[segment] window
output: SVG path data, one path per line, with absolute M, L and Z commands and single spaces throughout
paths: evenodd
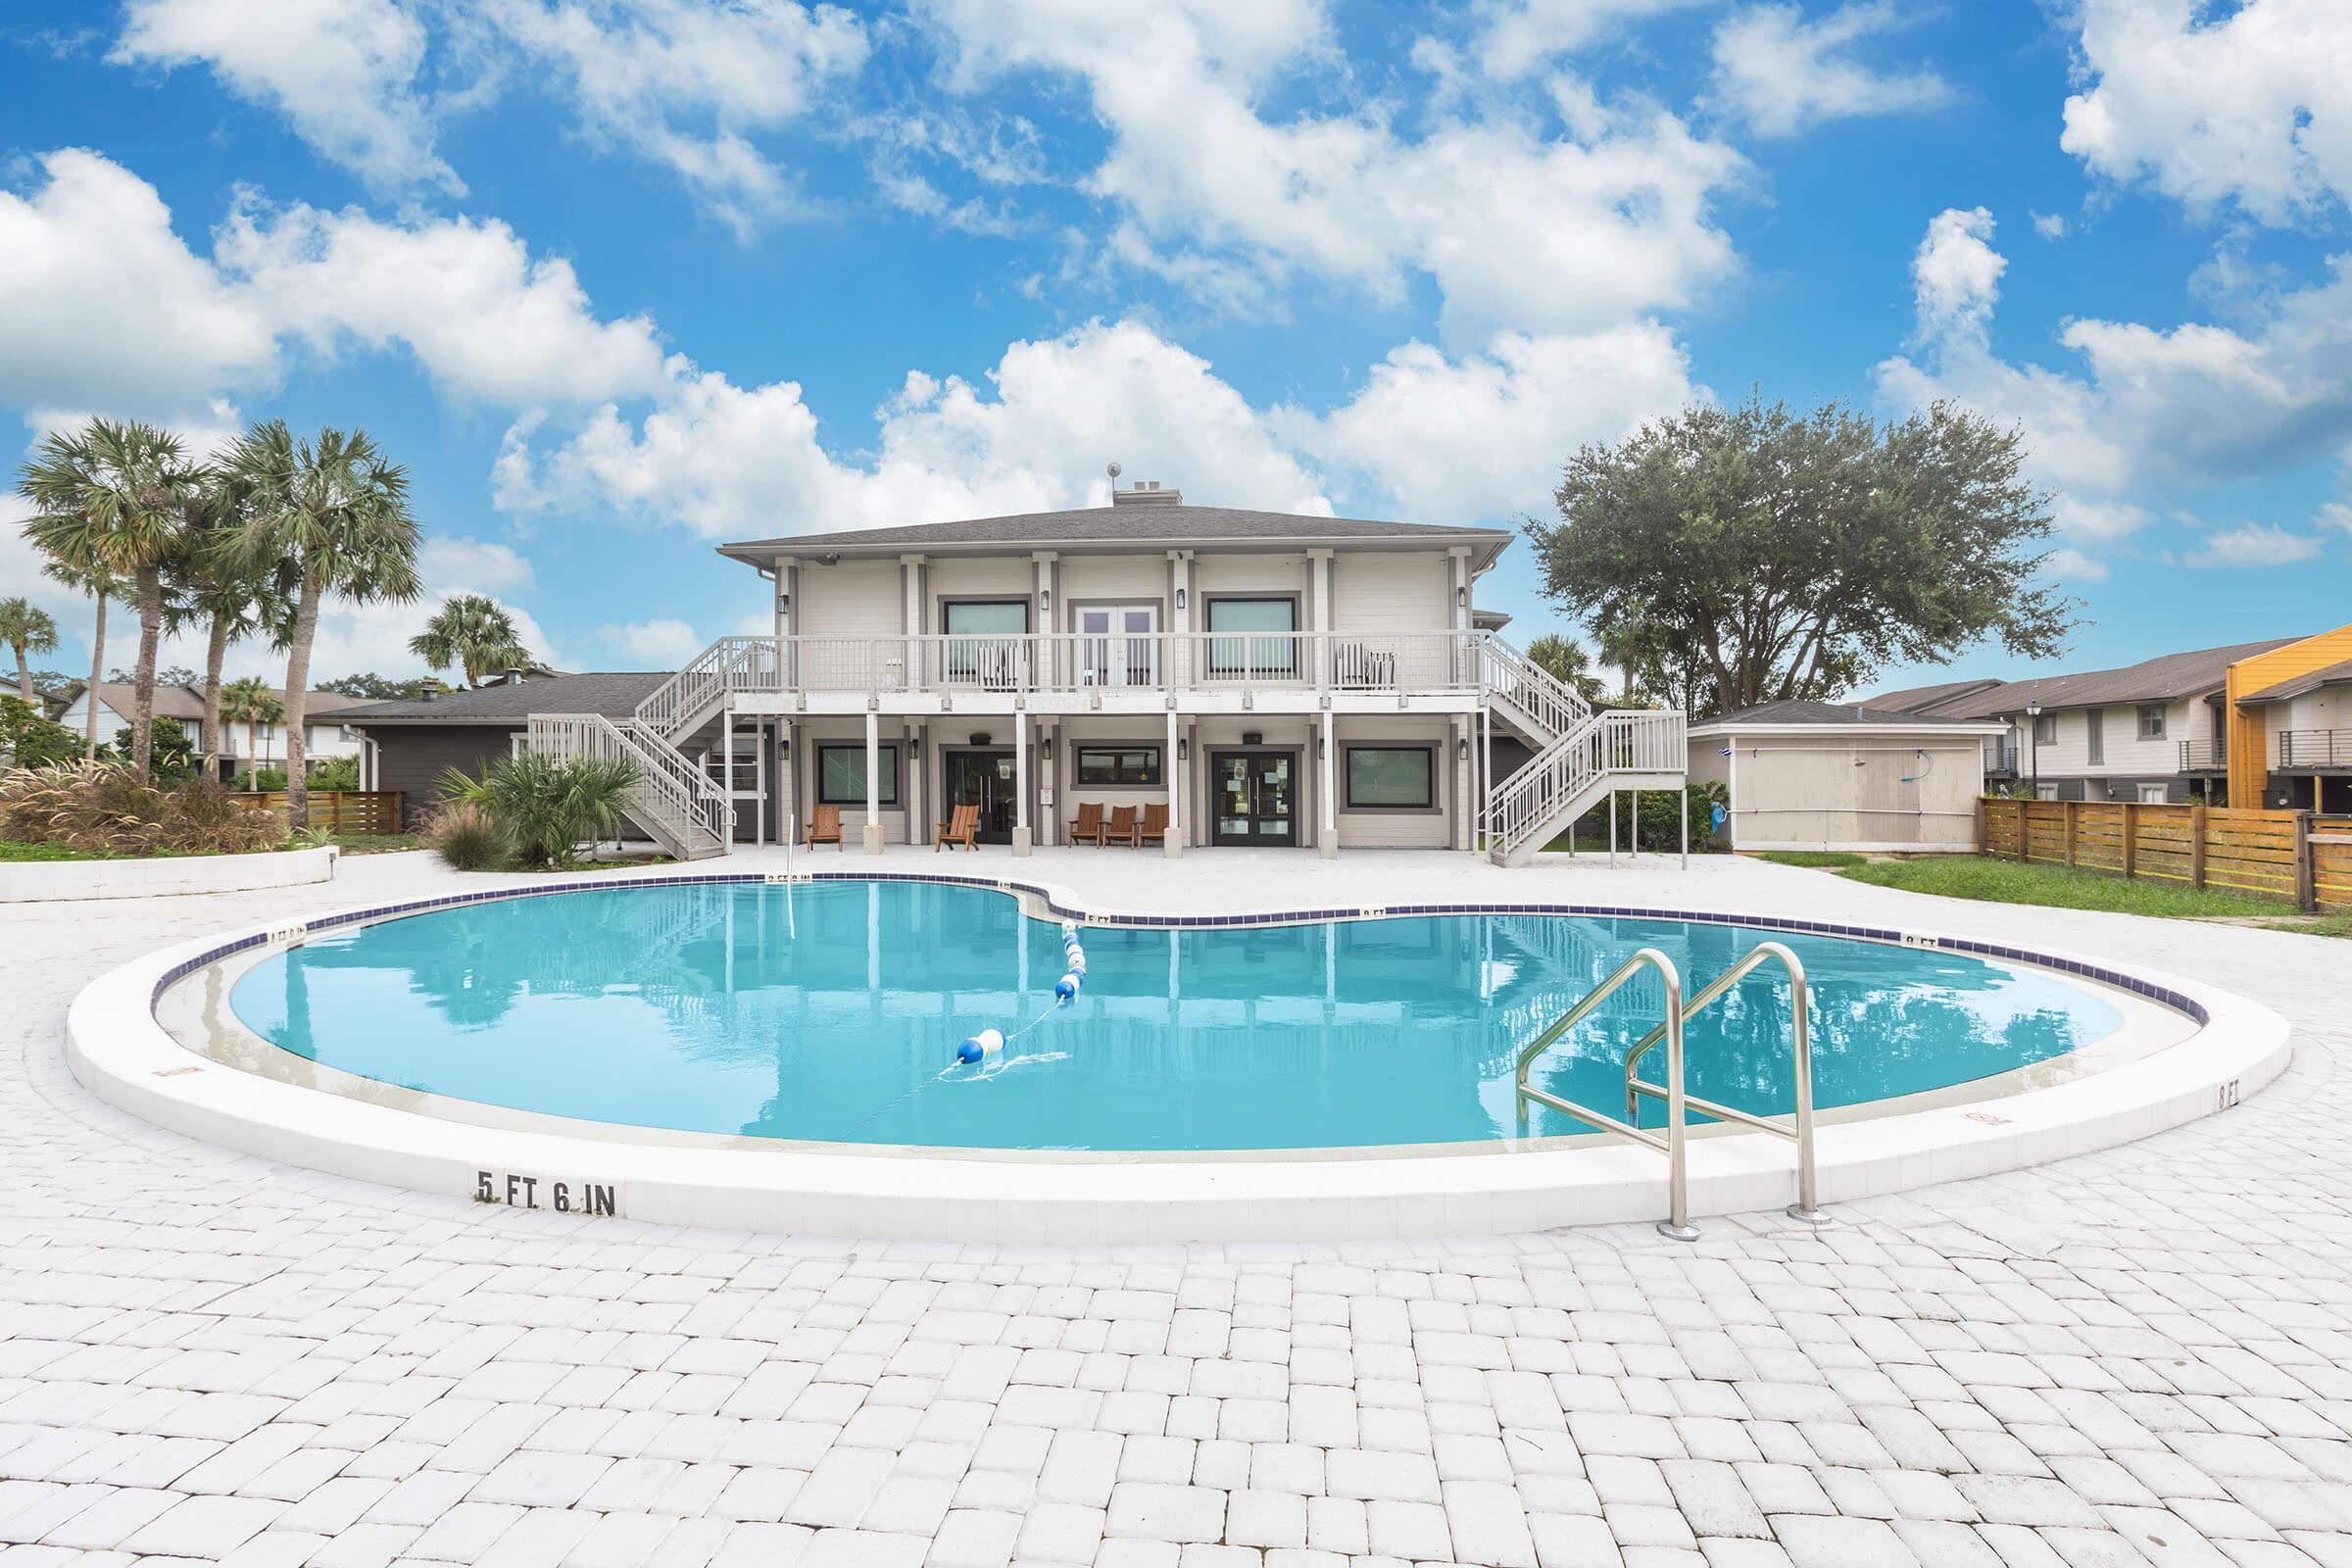
M 2059 787 L 2054 784 L 2047 784 L 2036 787 L 2035 798 L 2042 801 L 2054 802 L 2059 799 Z
M 862 744 L 847 745 L 820 745 L 817 749 L 818 804 L 862 807 L 866 804 L 866 751 Z M 877 797 L 879 804 L 886 807 L 898 804 L 898 746 L 882 745 L 878 749 L 880 770 Z
M 1011 601 L 948 601 L 943 604 L 943 630 L 950 635 L 989 636 L 1019 635 L 1028 631 L 1029 603 L 1025 600 Z
M 1428 809 L 1436 807 L 1434 754 L 1429 747 L 1348 747 L 1346 754 L 1346 796 L 1348 808 Z
M 1076 752 L 1076 782 L 1081 785 L 1132 786 L 1156 786 L 1162 783 L 1161 749 L 1157 746 L 1080 746 Z
M 1267 633 L 1280 635 L 1212 637 L 1208 646 L 1211 675 L 1293 675 L 1298 671 L 1297 638 L 1298 602 L 1291 598 L 1220 597 L 1207 601 L 1207 630 L 1213 633 Z
M 953 640 L 946 644 L 944 676 L 948 683 L 1004 690 L 1020 685 L 1025 644 L 1020 641 L 1029 629 L 1030 604 L 1025 600 L 1006 601 L 943 601 L 942 609 L 943 631 Z
M 2166 733 L 2166 707 L 2162 704 L 2143 704 L 2137 708 L 2137 737 L 2142 740 L 2162 740 Z
M 2103 710 L 2095 708 L 2087 710 L 2085 714 L 2086 728 L 2086 760 L 2091 764 L 2103 764 L 2105 760 L 2103 741 Z
M 2159 783 L 2143 783 L 2137 787 L 2137 797 L 2139 804 L 2154 805 L 2166 805 L 2168 798 L 2168 790 L 2166 785 Z
M 2053 712 L 2045 712 L 2033 718 L 2033 739 L 2037 744 L 2054 744 L 2057 739 L 2057 715 Z

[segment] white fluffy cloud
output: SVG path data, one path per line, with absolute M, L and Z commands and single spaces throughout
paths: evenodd
M 438 0 L 131 0 L 112 59 L 131 65 L 206 65 L 239 97 L 278 112 L 320 156 L 355 172 L 382 194 L 428 186 L 461 194 L 464 182 L 434 149 L 447 103 L 475 104 L 520 76 L 555 86 L 598 144 L 621 147 L 672 171 L 713 214 L 745 235 L 803 207 L 795 178 L 751 138 L 803 118 L 824 87 L 858 73 L 870 47 L 863 24 L 844 8 L 777 0 L 486 0 L 455 7 Z M 435 60 L 476 68 L 480 77 L 443 100 L 420 84 Z
M 1610 27 L 1700 4 L 1706 0 L 1476 0 L 1470 10 L 1476 30 L 1475 51 L 1480 67 L 1489 77 L 1507 81 L 1524 77 L 1554 59 L 1594 40 Z
M 2283 224 L 2352 196 L 2352 8 L 2339 0 L 2248 0 L 2225 17 L 2203 0 L 2077 0 L 2081 68 L 2091 83 L 2067 101 L 2061 146 L 2095 172 L 2122 182 L 2143 178 L 2196 210 L 2233 201 L 2261 221 Z
M 2323 541 L 2313 536 L 2297 534 L 2278 526 L 2246 523 L 2213 533 L 2202 546 L 2183 557 L 2184 564 L 2193 567 L 2257 567 L 2292 564 L 2314 560 L 2322 553 Z
M 1522 118 L 1439 116 L 1419 138 L 1404 137 L 1377 108 L 1268 119 L 1259 106 L 1289 67 L 1311 67 L 1329 47 L 1323 9 L 1307 0 L 1123 0 L 1080 6 L 1018 0 L 933 0 L 926 10 L 956 55 L 955 82 L 972 86 L 1018 68 L 1079 75 L 1112 139 L 1086 187 L 1119 205 L 1167 275 L 1201 277 L 1229 296 L 1237 271 L 1254 272 L 1263 288 L 1302 273 L 1361 287 L 1382 301 L 1400 302 L 1415 275 L 1435 281 L 1449 333 L 1482 340 L 1497 328 L 1578 332 L 1615 326 L 1643 312 L 1684 307 L 1736 268 L 1733 246 L 1711 218 L 1712 202 L 1747 169 L 1738 153 L 1655 107 L 1607 108 L 1571 82 L 1560 95 L 1565 133 L 1551 136 Z
M 436 151 L 432 108 L 416 85 L 428 39 L 418 17 L 392 0 L 128 0 L 124 27 L 111 58 L 121 63 L 172 68 L 204 62 L 239 96 L 276 109 L 320 155 L 355 172 L 380 192 L 423 184 L 458 193 L 465 187 Z
M 985 387 L 911 371 L 899 394 L 879 412 L 879 447 L 869 466 L 840 462 L 819 442 L 816 421 L 795 382 L 742 389 L 714 372 L 690 375 L 640 420 L 607 405 L 555 446 L 542 449 L 530 422 L 511 430 L 497 478 L 501 505 L 515 511 L 609 506 L 717 537 L 822 531 L 1098 503 L 1107 494 L 1099 464 L 1117 458 L 1205 492 L 1279 510 L 1330 512 L 1316 479 L 1279 445 L 1255 412 L 1202 361 L 1135 323 L 1085 326 L 1061 337 L 1009 346 Z
M 325 352 L 349 344 L 372 350 L 404 348 L 440 386 L 457 396 L 515 407 L 644 394 L 665 385 L 663 355 L 651 322 L 640 317 L 600 320 L 568 262 L 531 255 L 520 238 L 497 220 L 444 220 L 389 223 L 360 213 L 267 207 L 248 197 L 217 230 L 210 258 L 188 247 L 152 185 L 96 153 L 67 148 L 40 159 L 43 180 L 24 195 L 0 191 L 0 403 L 31 411 L 38 425 L 58 415 L 140 415 L 201 428 L 234 422 L 224 397 L 275 382 L 284 339 L 299 338 Z
M 597 642 L 610 649 L 631 667 L 669 669 L 682 666 L 710 643 L 683 619 L 660 618 L 649 621 L 612 624 L 599 628 L 594 635 Z M 759 628 L 764 633 L 773 630 L 771 622 Z
M 0 189 L 0 403 L 16 408 L 181 413 L 204 409 L 220 388 L 269 378 L 275 366 L 275 330 L 265 308 L 187 247 L 172 229 L 171 214 L 154 188 L 94 152 L 66 148 L 39 160 L 45 179 L 23 195 Z
M 474 14 L 537 68 L 556 74 L 590 135 L 672 169 L 711 211 L 746 236 L 804 206 L 794 175 L 761 152 L 750 135 L 799 120 L 827 85 L 854 75 L 865 61 L 870 44 L 863 26 L 850 12 L 831 5 L 806 7 L 789 0 L 735 0 L 715 5 L 677 0 L 491 0 Z
M 1501 335 L 1482 354 L 1453 358 L 1418 341 L 1392 350 L 1349 403 L 1321 416 L 1282 410 L 1277 425 L 1331 469 L 1365 476 L 1411 517 L 1460 521 L 1543 509 L 1564 456 L 1583 442 L 1617 440 L 1644 420 L 1679 409 L 1693 396 L 1686 360 L 1671 332 L 1652 322 L 1580 336 Z
M 1856 0 L 1811 22 L 1792 4 L 1755 4 L 1734 12 L 1718 24 L 1713 41 L 1714 74 L 1713 102 L 1764 136 L 1788 136 L 1828 121 L 1939 107 L 1955 98 L 1949 84 L 1926 69 L 1880 71 L 1854 58 L 1854 45 L 1906 24 L 1907 20 L 1888 0 Z
M 2153 520 L 2140 492 L 2159 483 L 2211 484 L 2339 455 L 2352 433 L 2352 263 L 2340 258 L 2330 281 L 2281 296 L 2238 329 L 2192 322 L 2166 328 L 2089 318 L 2067 321 L 2057 340 L 2079 360 L 2080 371 L 2010 363 L 1993 354 L 1987 337 L 2004 261 L 1991 247 L 1992 219 L 1981 210 L 1949 210 L 1933 220 L 1914 261 L 1921 358 L 1897 357 L 1876 368 L 1880 395 L 1898 407 L 1948 397 L 2026 430 L 2034 475 L 2059 492 L 2056 513 L 2062 531 L 2079 543 L 2114 540 Z M 2269 564 L 2301 558 L 2278 554 L 2307 537 L 2265 528 L 2237 528 L 2211 536 L 2188 558 L 2199 564 Z
M 2074 547 L 2062 547 L 2050 553 L 2045 568 L 2053 577 L 2090 582 L 2105 581 L 2110 574 L 2106 564 Z

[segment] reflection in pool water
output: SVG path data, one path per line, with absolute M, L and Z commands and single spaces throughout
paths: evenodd
M 984 1027 L 1013 1029 L 1048 1007 L 1061 967 L 1060 932 L 995 892 L 907 881 L 618 888 L 453 907 L 320 937 L 263 961 L 234 986 L 233 1008 L 248 1026 L 286 1050 L 354 1074 L 507 1107 L 638 1126 L 777 1138 L 1009 1149 L 1218 1150 L 1459 1143 L 1515 1135 L 1511 1074 L 1516 1049 L 1641 945 L 1660 947 L 1695 988 L 1769 934 L 1799 953 L 1812 984 L 1816 1096 L 1824 1108 L 1958 1084 L 2066 1053 L 2110 1033 L 2122 1020 L 2108 1000 L 2065 981 L 1935 951 L 1667 920 L 1490 914 L 1180 931 L 1090 926 L 1085 993 L 983 1068 L 953 1067 L 955 1044 Z M 1761 1113 L 1791 1107 L 1785 979 L 1774 965 L 1745 980 L 1690 1027 L 1687 1050 L 1690 1092 Z M 1562 1098 L 1621 1115 L 1623 1053 L 1659 1015 L 1658 982 L 1643 975 L 1543 1061 L 1538 1082 Z M 1587 1130 L 1541 1107 L 1530 1125 L 1539 1136 Z

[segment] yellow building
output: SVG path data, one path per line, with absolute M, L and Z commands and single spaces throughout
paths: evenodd
M 2236 661 L 2227 671 L 2225 746 L 2230 806 L 2278 806 L 2328 811 L 2352 811 L 2352 623 Z

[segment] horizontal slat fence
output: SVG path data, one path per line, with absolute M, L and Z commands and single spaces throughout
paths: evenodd
M 340 835 L 370 836 L 395 836 L 403 833 L 402 791 L 312 791 L 309 796 L 310 826 Z M 287 812 L 287 796 L 283 791 L 257 792 L 231 792 L 231 799 L 250 808 L 271 810 L 282 816 Z
M 2110 802 L 2062 802 L 1986 797 L 1980 802 L 1980 843 L 1987 856 L 2280 899 L 2307 910 L 2352 909 L 2352 816 L 2317 816 L 2309 812 Z

